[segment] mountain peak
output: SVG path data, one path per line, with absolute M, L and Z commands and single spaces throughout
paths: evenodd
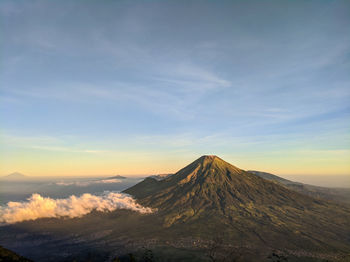
M 8 175 L 6 176 L 25 176 L 25 175 L 19 172 L 14 172 Z
M 200 157 L 206 160 L 213 160 L 217 158 L 219 158 L 215 155 L 204 155 Z
M 197 162 L 208 164 L 212 164 L 212 163 L 220 161 L 224 162 L 226 162 L 217 156 L 215 155 L 204 155 L 202 156 L 196 160 L 195 159 L 194 163 Z
M 166 226 L 183 221 L 202 218 L 201 213 L 215 216 L 219 214 L 225 216 L 235 210 L 234 213 L 245 212 L 250 208 L 254 210 L 266 205 L 279 205 L 283 203 L 294 207 L 305 204 L 309 205 L 313 201 L 307 197 L 302 197 L 298 194 L 290 191 L 284 187 L 261 178 L 236 167 L 214 155 L 204 155 L 199 158 L 174 174 L 161 181 L 154 179 L 147 179 L 132 187 L 123 191 L 136 197 L 141 204 L 152 207 L 157 209 L 165 214 L 165 218 L 164 222 Z M 262 213 L 266 210 L 260 210 Z
M 204 155 L 202 156 L 198 159 L 196 160 L 198 161 L 205 162 L 203 161 L 208 162 L 213 162 L 219 160 L 223 161 L 222 159 L 215 155 Z
M 15 180 L 24 179 L 28 177 L 18 172 L 13 172 L 15 173 L 12 173 L 3 177 L 4 179 L 8 179 Z
M 185 173 L 189 174 L 194 172 L 196 173 L 207 174 L 205 175 L 217 173 L 224 174 L 232 173 L 241 174 L 243 171 L 235 166 L 225 161 L 219 157 L 215 155 L 204 155 L 199 158 L 187 166 L 176 173 L 176 174 L 180 175 L 181 173 Z M 229 170 L 231 172 L 226 172 Z
M 157 216 L 163 227 L 169 228 L 167 232 L 176 232 L 177 235 L 180 229 L 185 235 L 207 236 L 222 231 L 226 238 L 237 242 L 243 240 L 250 245 L 254 242 L 272 247 L 277 245 L 292 246 L 296 245 L 305 246 L 314 246 L 317 251 L 321 245 L 328 247 L 329 239 L 333 239 L 335 245 L 343 245 L 341 241 L 334 238 L 334 222 L 327 222 L 330 215 L 329 208 L 338 215 L 333 216 L 335 222 L 348 211 L 330 203 L 315 199 L 288 189 L 284 186 L 264 179 L 252 173 L 247 172 L 234 166 L 214 155 L 204 155 L 199 158 L 174 174 L 160 181 L 152 178 L 148 178 L 123 192 L 133 195 L 141 205 L 157 209 Z M 339 223 L 348 227 L 349 223 L 345 218 Z M 324 242 L 314 240 L 321 237 Z M 317 221 L 326 221 L 322 225 Z M 325 231 L 328 237 L 323 237 Z

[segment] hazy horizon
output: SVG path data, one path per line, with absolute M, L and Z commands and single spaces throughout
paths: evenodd
M 309 175 L 277 174 L 273 173 L 273 174 L 286 179 L 296 182 L 323 187 L 350 188 L 350 175 Z M 163 172 L 146 174 L 106 174 L 84 175 L 57 175 L 53 176 L 48 174 L 49 175 L 39 175 L 41 176 L 25 174 L 18 172 L 24 175 L 29 179 L 50 180 L 70 180 L 74 181 L 76 179 L 91 179 L 106 178 L 118 175 L 124 176 L 128 178 L 137 178 L 141 179 L 148 176 L 162 174 L 167 174 L 167 172 Z M 1 174 L 0 179 L 6 176 L 10 174 Z M 254 170 L 259 171 L 265 172 L 267 171 L 261 170 Z M 176 172 L 171 172 L 168 174 L 172 174 Z
M 146 174 L 175 172 L 201 155 L 213 153 L 242 169 L 254 169 L 281 175 L 350 175 L 350 76 L 349 1 L 310 1 L 303 3 L 296 1 L 248 1 L 159 2 L 109 1 L 104 3 L 89 1 L 5 1 L 0 2 L 0 14 L 2 19 L 1 34 L 6 36 L 1 39 L 0 84 L 0 174 L 8 174 L 17 170 L 26 174 L 51 175 Z

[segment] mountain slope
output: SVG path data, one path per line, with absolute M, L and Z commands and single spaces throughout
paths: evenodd
M 292 184 L 302 184 L 302 183 L 291 181 L 275 175 L 270 173 L 258 171 L 248 170 L 247 172 L 254 174 L 258 176 L 267 180 L 279 182 L 285 185 Z
M 15 253 L 7 249 L 0 246 L 0 262 L 31 262 L 31 260 L 30 260 L 18 255 Z
M 158 214 L 163 220 L 163 226 L 175 234 L 189 234 L 200 237 L 207 237 L 222 232 L 229 241 L 240 241 L 251 244 L 282 247 L 287 248 L 304 248 L 316 250 L 349 250 L 350 213 L 348 208 L 325 202 L 298 193 L 278 184 L 264 179 L 258 176 L 240 169 L 228 163 L 216 156 L 203 156 L 168 178 L 160 181 L 151 178 L 147 178 L 142 182 L 124 191 L 135 196 L 142 205 L 158 208 Z
M 269 173 L 258 171 L 247 171 L 268 180 L 280 183 L 281 184 L 294 191 L 319 199 L 334 201 L 350 205 L 350 188 L 330 188 L 311 185 L 305 184 L 298 182 L 291 181 Z

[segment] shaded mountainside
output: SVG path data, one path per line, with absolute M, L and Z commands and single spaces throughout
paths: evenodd
M 265 172 L 249 170 L 247 172 L 254 174 L 267 180 L 278 182 L 279 182 L 285 185 L 292 184 L 302 184 L 302 183 L 291 181 L 273 174 Z
M 171 176 L 161 181 L 148 178 L 123 192 L 134 195 L 142 205 L 158 209 L 158 214 L 163 220 L 163 227 L 169 228 L 169 232 L 180 235 L 185 233 L 204 238 L 222 232 L 227 239 L 253 244 L 294 249 L 299 248 L 314 250 L 338 250 L 349 251 L 350 215 L 349 209 L 343 206 L 315 199 L 291 190 L 277 183 L 269 181 L 251 173 L 242 170 L 224 161 L 216 156 L 203 156 Z
M 350 188 L 330 188 L 311 185 L 305 184 L 298 182 L 291 181 L 269 173 L 258 171 L 247 171 L 268 180 L 280 183 L 290 189 L 309 196 L 319 199 L 334 201 L 345 204 L 350 205 Z
M 18 255 L 15 253 L 7 249 L 0 246 L 0 262 L 32 262 L 32 260 L 30 260 Z

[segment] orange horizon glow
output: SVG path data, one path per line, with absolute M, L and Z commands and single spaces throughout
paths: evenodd
M 202 155 L 189 153 L 189 154 L 165 156 L 160 154 L 127 154 L 123 157 L 119 155 L 107 155 L 109 154 L 95 155 L 63 156 L 58 154 L 53 156 L 39 154 L 40 158 L 36 155 L 32 157 L 28 154 L 20 158 L 13 157 L 10 159 L 2 162 L 0 169 L 0 175 L 7 175 L 14 172 L 19 172 L 29 176 L 43 177 L 46 176 L 60 176 L 67 177 L 71 176 L 80 177 L 121 175 L 128 176 L 136 176 L 171 173 L 175 173 Z M 291 154 L 287 157 L 271 158 L 271 156 L 261 157 L 253 156 L 250 158 L 245 155 L 241 156 L 227 155 L 217 155 L 231 164 L 236 166 L 244 170 L 256 170 L 270 173 L 278 175 L 302 175 L 317 176 L 338 175 L 345 176 L 350 174 L 350 165 L 347 160 L 348 152 L 343 152 L 342 154 L 328 155 L 328 161 L 324 161 L 314 156 L 307 158 L 302 154 Z

